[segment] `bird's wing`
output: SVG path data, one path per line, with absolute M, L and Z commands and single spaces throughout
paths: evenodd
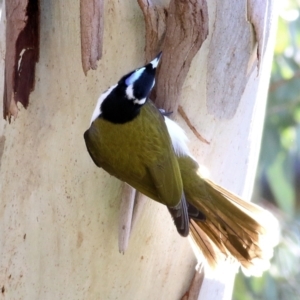
M 148 156 L 154 155 L 155 159 L 149 160 L 149 164 L 147 164 L 147 170 L 149 173 L 157 191 L 159 197 L 159 201 L 170 207 L 174 207 L 178 205 L 182 196 L 183 191 L 183 187 L 179 165 L 173 149 L 172 144 L 164 119 L 161 114 L 151 101 L 150 101 L 141 108 L 141 119 L 144 123 L 141 127 L 145 129 L 145 134 L 151 130 L 152 137 L 150 141 L 151 143 Z M 152 152 L 156 151 L 156 153 Z
M 173 149 L 172 143 L 163 117 L 151 101 L 143 107 L 145 113 L 149 118 L 153 118 L 152 122 L 158 127 L 157 134 L 160 142 L 164 142 L 161 146 L 165 149 L 160 155 L 157 155 L 157 160 L 147 167 L 159 197 L 159 201 L 167 205 L 175 224 L 176 228 L 180 235 L 185 236 L 189 235 L 189 221 L 187 205 L 183 189 L 183 185 L 179 165 Z
M 174 209 L 179 209 L 183 219 L 180 231 L 188 229 L 188 220 L 185 200 L 183 196 L 183 187 L 180 170 L 176 156 L 173 149 L 171 140 L 163 117 L 154 105 L 148 101 L 141 109 L 139 114 L 133 121 L 122 124 L 115 124 L 99 118 L 94 121 L 84 135 L 85 140 L 88 151 L 92 159 L 97 166 L 102 168 L 112 175 L 127 183 L 149 197 Z

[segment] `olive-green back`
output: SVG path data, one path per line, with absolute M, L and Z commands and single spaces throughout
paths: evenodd
M 178 164 L 163 116 L 159 112 L 152 102 L 148 101 L 140 110 L 140 114 L 132 121 L 122 124 L 115 124 L 105 120 L 101 117 L 96 119 L 85 133 L 84 136 L 87 148 L 93 160 L 97 166 L 102 168 L 112 175 L 129 184 L 144 194 L 168 206 L 173 207 L 177 205 L 181 198 L 183 189 L 181 176 Z

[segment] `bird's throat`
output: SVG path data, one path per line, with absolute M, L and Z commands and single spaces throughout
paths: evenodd
M 137 103 L 133 103 L 133 101 L 126 98 L 127 97 L 122 97 L 111 95 L 113 96 L 110 96 L 104 100 L 101 106 L 101 112 L 102 112 L 100 116 L 101 117 L 106 120 L 116 124 L 124 124 L 124 123 L 132 121 L 134 119 L 139 115 L 140 111 L 141 105 Z

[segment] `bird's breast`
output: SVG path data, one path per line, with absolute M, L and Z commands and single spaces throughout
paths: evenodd
M 117 124 L 107 121 L 100 117 L 93 122 L 89 130 L 89 137 L 88 148 L 94 160 L 98 160 L 100 165 L 110 173 L 115 176 L 124 180 L 124 176 L 144 177 L 147 171 L 147 166 L 151 165 L 157 162 L 159 158 L 164 155 L 164 148 L 163 141 L 159 128 L 156 128 L 157 120 L 155 123 L 152 117 L 142 112 L 132 121 L 121 124 Z

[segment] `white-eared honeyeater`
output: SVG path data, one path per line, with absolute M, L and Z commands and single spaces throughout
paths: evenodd
M 84 133 L 84 137 L 88 151 L 95 164 L 154 200 L 166 205 L 172 216 L 178 232 L 183 236 L 190 234 L 211 267 L 216 266 L 219 260 L 228 257 L 234 257 L 241 265 L 252 273 L 256 273 L 264 269 L 271 256 L 275 240 L 272 230 L 276 230 L 276 221 L 268 212 L 254 204 L 243 201 L 238 197 L 207 179 L 202 178 L 199 172 L 199 166 L 188 150 L 185 133 L 178 125 L 158 110 L 148 97 L 155 83 L 155 74 L 157 66 L 161 57 L 161 52 L 156 58 L 146 65 L 127 74 L 100 96 L 92 116 L 89 129 Z

